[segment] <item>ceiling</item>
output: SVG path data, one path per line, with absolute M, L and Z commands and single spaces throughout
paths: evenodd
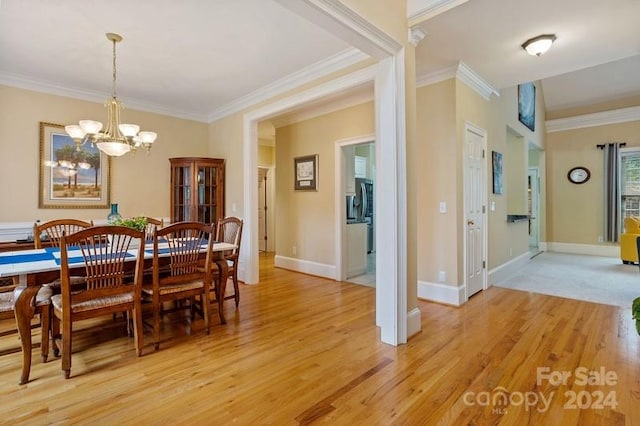
M 470 0 L 418 25 L 428 34 L 417 47 L 416 64 L 418 76 L 428 75 L 458 64 L 461 60 L 496 89 L 504 89 L 524 82 L 542 80 L 547 110 L 555 110 L 608 100 L 621 96 L 640 95 L 640 0 L 537 0 L 533 1 L 495 0 Z M 542 34 L 555 34 L 557 39 L 549 51 L 540 57 L 530 56 L 520 47 L 526 40 Z M 428 4 L 434 0 L 411 0 L 419 3 Z M 590 70 L 575 72 L 586 68 Z
M 230 105 L 267 87 L 276 87 L 286 76 L 297 75 L 317 63 L 353 50 L 349 45 L 329 32 L 309 23 L 273 0 L 78 0 L 0 0 L 0 83 L 90 100 L 104 100 L 111 92 L 112 68 L 111 45 L 104 35 L 108 32 L 120 33 L 125 39 L 117 47 L 118 97 L 130 107 L 208 122 Z M 542 80 L 547 109 L 552 110 L 640 94 L 640 0 L 537 0 L 528 2 L 508 0 L 453 0 L 452 4 L 461 4 L 418 24 L 427 34 L 416 49 L 417 75 L 424 77 L 455 66 L 462 61 L 498 90 L 526 81 Z M 558 39 L 549 52 L 540 57 L 529 56 L 520 47 L 523 41 L 543 33 L 555 33 Z M 442 0 L 409 0 L 409 11 L 412 15 L 433 3 L 448 3 Z

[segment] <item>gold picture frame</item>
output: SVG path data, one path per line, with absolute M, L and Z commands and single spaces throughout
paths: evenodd
M 74 142 L 66 133 L 62 125 L 45 122 L 40 122 L 40 143 L 39 204 L 39 208 L 76 209 L 96 209 L 109 208 L 110 202 L 110 180 L 111 174 L 109 157 L 87 142 L 77 150 Z
M 318 191 L 318 154 L 313 155 L 294 157 L 294 190 L 299 191 Z

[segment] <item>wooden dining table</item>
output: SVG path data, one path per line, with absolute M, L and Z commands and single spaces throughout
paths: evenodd
M 54 281 L 60 277 L 60 249 L 53 247 L 41 249 L 0 252 L 0 277 L 19 277 L 19 283 L 14 292 L 14 310 L 18 332 L 20 337 L 23 360 L 22 370 L 19 384 L 26 384 L 29 380 L 32 352 L 31 320 L 35 313 L 35 297 L 42 285 Z M 215 242 L 213 246 L 213 260 L 219 269 L 220 285 L 215 286 L 219 317 L 222 324 L 226 323 L 223 311 L 224 296 L 228 274 L 228 265 L 223 253 L 237 248 L 233 243 Z M 81 274 L 84 269 L 84 259 L 76 257 L 68 260 L 73 273 Z M 151 267 L 153 256 L 153 242 L 148 241 L 144 249 L 145 268 Z M 130 262 L 134 263 L 137 258 L 138 248 L 128 250 Z M 159 250 L 159 256 L 168 258 L 169 253 Z

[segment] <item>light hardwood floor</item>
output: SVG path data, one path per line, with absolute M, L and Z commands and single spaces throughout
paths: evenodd
M 0 423 L 185 424 L 346 424 L 456 425 L 471 424 L 543 425 L 636 424 L 640 418 L 640 337 L 636 334 L 629 310 L 493 287 L 458 308 L 420 301 L 422 332 L 398 348 L 380 343 L 375 321 L 375 289 L 333 281 L 272 268 L 271 257 L 262 255 L 261 285 L 241 287 L 241 306 L 237 312 L 232 302 L 226 303 L 227 326 L 213 322 L 211 334 L 205 335 L 201 318 L 188 327 L 180 314 L 165 317 L 162 345 L 157 353 L 148 342 L 142 357 L 136 358 L 132 339 L 126 337 L 122 321 L 109 318 L 88 324 L 76 334 L 70 380 L 63 379 L 58 358 L 44 364 L 34 355 L 30 384 L 19 386 L 20 354 L 0 356 Z M 616 385 L 577 385 L 575 371 L 582 366 L 589 371 L 602 369 L 617 376 Z M 600 393 L 615 395 L 617 407 L 570 409 L 564 407 L 574 390 L 586 408 L 587 395 L 594 403 Z M 572 374 L 565 385 L 554 386 L 546 379 L 537 384 L 537 368 Z M 521 403 L 541 394 L 552 403 L 546 410 L 541 401 L 528 409 Z M 505 391 L 513 403 L 498 405 Z M 497 404 L 481 405 L 487 396 Z

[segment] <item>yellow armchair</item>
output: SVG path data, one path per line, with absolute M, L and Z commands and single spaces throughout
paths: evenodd
M 624 232 L 620 236 L 620 255 L 623 263 L 627 264 L 630 263 L 638 263 L 638 254 L 636 242 L 637 238 L 640 237 L 640 218 L 636 217 L 629 217 L 624 219 Z

